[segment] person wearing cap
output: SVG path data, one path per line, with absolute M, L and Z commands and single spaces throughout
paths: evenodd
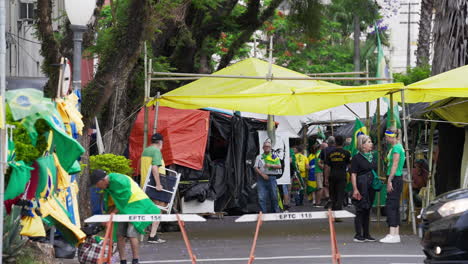
M 104 171 L 99 169 L 93 171 L 90 176 L 90 185 L 95 186 L 103 191 L 104 195 L 104 205 L 107 212 L 119 214 L 161 214 L 160 210 L 148 197 L 130 177 L 126 175 L 115 173 L 108 174 Z M 152 222 L 122 222 L 114 224 L 117 231 L 117 244 L 120 257 L 120 264 L 127 264 L 126 255 L 126 239 L 128 238 L 130 242 L 133 257 L 132 264 L 139 264 L 139 243 L 138 236 L 145 233 L 145 228 Z
M 405 152 L 403 147 L 399 140 L 398 130 L 394 129 L 389 129 L 385 131 L 385 139 L 392 146 L 386 158 L 388 164 L 387 169 L 387 192 L 386 207 L 387 223 L 389 227 L 389 233 L 379 241 L 383 243 L 400 243 L 399 229 L 400 223 L 400 198 L 403 187 L 403 181 L 402 177 L 403 173 L 403 168 L 405 161 Z
M 156 205 L 164 207 L 170 202 L 171 196 L 169 193 L 163 191 L 164 181 L 167 177 L 160 177 L 165 175 L 165 166 L 161 151 L 163 144 L 163 136 L 159 133 L 154 133 L 151 138 L 151 145 L 144 149 L 143 153 L 142 153 L 140 170 L 141 180 L 140 186 L 143 188 L 147 180 L 147 175 L 149 175 L 149 167 L 151 171 L 151 175 L 148 182 L 147 186 L 154 186 L 155 188 L 151 187 L 147 187 L 145 191 L 146 193 Z M 159 226 L 159 221 L 154 221 L 151 227 L 151 231 L 148 238 L 148 243 L 162 243 L 166 242 L 157 235 L 157 230 Z

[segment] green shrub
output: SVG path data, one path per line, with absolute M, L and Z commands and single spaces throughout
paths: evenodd
M 104 170 L 109 173 L 113 172 L 128 175 L 132 175 L 133 171 L 131 167 L 131 161 L 123 156 L 111 154 L 103 154 L 90 157 L 90 171 L 97 169 Z
M 16 258 L 20 252 L 23 246 L 27 240 L 22 238 L 20 234 L 21 228 L 20 222 L 21 220 L 21 207 L 17 206 L 13 206 L 10 214 L 5 216 L 3 224 L 4 228 L 3 239 L 3 252 L 2 257 L 4 263 L 16 263 Z
M 418 66 L 408 70 L 406 74 L 398 73 L 393 74 L 394 80 L 394 82 L 401 82 L 407 85 L 411 84 L 416 82 L 427 78 L 431 76 L 431 66 L 427 64 L 426 65 Z

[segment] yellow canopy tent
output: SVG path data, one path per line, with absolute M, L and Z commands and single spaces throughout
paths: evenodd
M 265 77 L 261 79 L 215 78 L 202 78 L 165 94 L 149 103 L 151 106 L 157 99 L 161 105 L 181 109 L 195 109 L 207 107 L 212 107 L 249 112 L 276 115 L 303 115 L 349 103 L 370 101 L 383 96 L 389 92 L 396 91 L 404 87 L 399 83 L 349 87 L 351 86 L 342 86 L 323 81 L 312 80 L 278 80 L 273 78 L 309 78 L 307 76 L 273 64 L 271 71 L 273 79 L 269 81 L 266 77 L 269 72 L 269 63 L 258 59 L 249 58 L 212 74 L 214 75 L 248 76 Z
M 445 99 L 451 97 L 468 97 L 468 65 L 467 65 L 439 74 L 406 86 L 405 93 L 405 102 L 408 103 L 431 102 Z M 401 101 L 400 95 L 399 94 L 395 96 L 395 100 Z

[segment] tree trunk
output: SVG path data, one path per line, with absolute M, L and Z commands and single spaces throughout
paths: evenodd
M 360 38 L 361 32 L 360 25 L 360 21 L 359 16 L 355 14 L 353 19 L 354 23 L 354 55 L 353 59 L 354 63 L 354 70 L 357 72 L 361 70 L 360 63 Z
M 83 169 L 79 177 L 77 177 L 77 181 L 79 188 L 78 197 L 79 211 L 80 217 L 82 224 L 85 219 L 91 216 L 91 208 L 89 186 L 89 166 L 83 167 Z M 80 164 L 89 164 L 89 154 L 90 138 L 87 133 L 87 129 L 83 130 L 83 135 L 80 141 L 81 144 L 86 151 L 81 157 Z M 85 128 L 90 126 L 86 124 Z
M 435 2 L 436 15 L 434 25 L 434 56 L 432 70 L 433 75 L 441 73 L 460 66 L 466 65 L 468 58 L 468 26 L 466 23 L 468 16 L 467 12 L 468 6 L 467 1 L 459 1 L 441 0 Z
M 417 59 L 416 63 L 418 67 L 424 65 L 429 64 L 430 56 L 431 39 L 432 29 L 432 18 L 434 6 L 434 0 L 422 0 L 421 5 L 421 13 L 419 26 L 418 43 L 416 54 Z
M 49 77 L 47 85 L 44 88 L 45 95 L 51 97 L 55 97 L 59 76 L 59 67 L 53 66 L 60 63 L 60 59 L 61 55 L 59 51 L 60 49 L 59 42 L 55 39 L 52 24 L 52 0 L 38 0 L 37 5 L 37 26 L 38 38 L 41 42 L 41 49 L 40 53 L 44 58 L 44 62 L 41 67 L 43 72 Z

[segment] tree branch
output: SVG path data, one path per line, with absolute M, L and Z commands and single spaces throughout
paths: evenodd
M 234 56 L 242 45 L 249 40 L 253 33 L 267 20 L 272 17 L 277 7 L 281 4 L 282 0 L 273 0 L 267 8 L 262 12 L 260 16 L 255 23 L 252 23 L 246 26 L 237 39 L 231 44 L 227 53 L 221 59 L 219 64 L 218 69 L 219 70 L 227 66 L 233 58 Z M 254 20 L 249 20 L 252 21 Z

